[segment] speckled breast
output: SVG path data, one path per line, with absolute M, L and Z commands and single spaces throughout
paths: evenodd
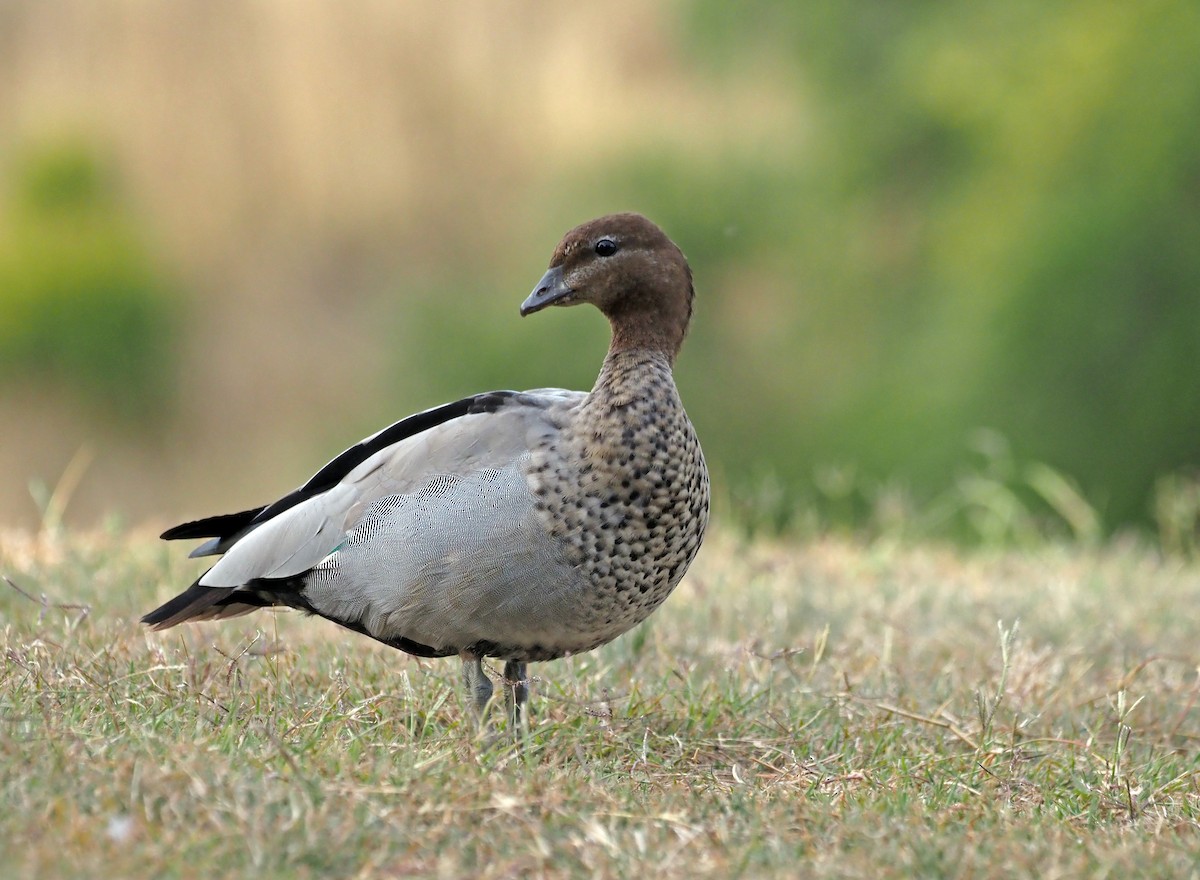
M 569 562 L 585 577 L 564 623 L 576 643 L 563 653 L 588 650 L 613 639 L 645 619 L 669 596 L 697 554 L 707 524 L 710 500 L 709 479 L 699 441 L 681 406 L 669 372 L 655 371 L 648 384 L 642 375 L 642 393 L 622 399 L 612 395 L 575 419 L 571 430 L 533 452 L 528 477 L 541 524 L 563 548 Z M 616 398 L 618 406 L 595 407 Z

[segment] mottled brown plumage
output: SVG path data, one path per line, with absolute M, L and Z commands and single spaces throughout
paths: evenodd
M 693 294 L 690 271 L 683 255 L 658 227 L 638 214 L 616 214 L 594 220 L 568 232 L 553 254 L 549 269 L 520 310 L 526 315 L 552 305 L 594 304 L 613 327 L 610 349 L 592 391 L 491 392 L 409 417 L 346 451 L 301 488 L 269 506 L 179 526 L 163 537 L 211 537 L 194 555 L 226 554 L 188 590 L 143 619 L 159 628 L 188 620 L 226 617 L 271 605 L 298 606 L 411 653 L 429 656 L 462 655 L 466 684 L 481 709 L 493 691 L 479 661 L 488 656 L 505 659 L 506 696 L 517 719 L 527 693 L 525 663 L 595 649 L 641 622 L 668 597 L 696 555 L 707 523 L 710 490 L 703 455 L 672 378 L 672 368 L 691 319 Z

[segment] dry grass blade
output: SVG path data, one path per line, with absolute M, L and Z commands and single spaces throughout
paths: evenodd
M 91 606 L 87 604 L 60 602 L 52 600 L 44 593 L 35 596 L 15 583 L 8 575 L 1 576 L 9 587 L 25 598 L 41 607 L 40 621 L 47 611 L 53 609 L 58 610 L 77 611 L 80 613 L 75 620 L 76 624 L 91 613 Z
M 13 573 L 0 599 L 0 793 L 0 845 L 10 877 L 189 876 L 219 872 L 270 878 L 332 876 L 816 877 L 1189 875 L 1200 833 L 1200 718 L 1194 625 L 1178 609 L 1200 606 L 1200 564 L 1166 561 L 1130 546 L 971 557 L 933 548 L 885 548 L 828 539 L 801 546 L 744 544 L 718 531 L 687 580 L 637 640 L 624 639 L 591 654 L 537 667 L 532 722 L 522 745 L 481 746 L 458 698 L 455 664 L 417 661 L 302 615 L 277 615 L 268 641 L 252 618 L 149 635 L 135 621 L 181 573 L 148 540 L 62 535 L 52 542 L 0 537 L 0 568 Z M 19 582 L 54 583 L 60 602 L 16 586 Z M 1021 618 L 1021 640 L 1002 626 L 997 657 L 996 620 Z

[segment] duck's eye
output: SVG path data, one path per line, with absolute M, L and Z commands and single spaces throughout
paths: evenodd
M 617 243 L 613 239 L 605 237 L 598 240 L 594 247 L 595 252 L 598 256 L 607 257 L 616 253 L 618 249 Z

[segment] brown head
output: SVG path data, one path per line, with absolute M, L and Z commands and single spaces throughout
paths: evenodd
M 607 316 L 613 329 L 612 349 L 649 349 L 666 352 L 673 360 L 683 341 L 692 313 L 693 287 L 690 269 L 682 252 L 660 228 L 638 213 L 611 214 L 582 224 L 566 234 L 554 252 L 547 272 L 520 308 L 524 316 L 551 305 L 593 304 Z

